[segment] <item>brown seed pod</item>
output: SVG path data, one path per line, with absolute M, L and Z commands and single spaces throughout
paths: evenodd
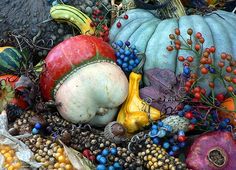
M 118 144 L 126 140 L 126 136 L 125 138 L 126 132 L 126 128 L 125 130 L 124 126 L 119 123 L 115 121 L 114 121 L 112 122 L 111 122 L 105 127 L 104 131 L 104 135 L 106 139 L 110 140 L 110 141 L 115 143 Z

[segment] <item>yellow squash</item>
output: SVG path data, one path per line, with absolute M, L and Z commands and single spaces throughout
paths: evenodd
M 141 79 L 141 74 L 139 74 L 132 72 L 129 77 L 129 91 L 128 96 L 126 100 L 123 104 L 120 111 L 119 110 L 117 121 L 123 125 L 127 130 L 128 133 L 133 133 L 139 130 L 148 125 L 149 125 L 150 121 L 155 121 L 161 118 L 161 112 L 158 110 L 154 108 L 141 99 L 139 95 L 139 83 Z

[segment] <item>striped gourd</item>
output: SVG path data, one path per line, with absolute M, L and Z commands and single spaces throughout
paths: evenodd
M 13 74 L 19 72 L 19 69 L 26 64 L 26 59 L 16 48 L 8 46 L 4 46 L 6 47 L 0 47 L 0 74 Z

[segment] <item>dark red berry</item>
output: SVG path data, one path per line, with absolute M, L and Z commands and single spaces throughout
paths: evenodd
M 124 20 L 125 18 L 127 20 L 129 17 L 126 13 L 124 16 Z
M 120 21 L 117 23 L 117 27 L 120 28 L 122 25 Z
M 221 93 L 219 93 L 216 97 L 216 98 L 219 102 L 223 102 L 225 98 L 223 94 Z
M 193 113 L 191 112 L 187 112 L 186 111 L 185 116 L 187 119 L 192 119 L 193 117 Z
M 180 135 L 182 136 L 178 136 L 178 141 L 180 142 L 184 142 L 186 140 L 186 136 Z

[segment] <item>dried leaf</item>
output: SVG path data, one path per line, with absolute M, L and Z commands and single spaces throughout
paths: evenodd
M 147 76 L 149 80 L 150 84 L 150 86 L 140 89 L 140 97 L 143 99 L 147 98 L 152 99 L 152 103 L 151 104 L 152 106 L 157 108 L 160 110 L 167 108 L 171 108 L 173 109 L 179 104 L 180 100 L 185 94 L 182 89 L 183 83 L 184 85 L 182 76 L 180 77 L 176 77 L 175 73 L 169 69 L 165 69 L 155 68 L 153 69 L 147 70 L 145 73 Z
M 66 146 L 63 142 L 59 140 L 59 142 L 63 145 L 65 152 L 74 168 L 77 170 L 91 170 L 96 169 L 95 165 L 86 158 L 80 153 L 72 148 Z

